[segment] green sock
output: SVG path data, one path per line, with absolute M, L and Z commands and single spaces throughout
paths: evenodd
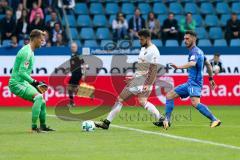
M 39 117 L 40 121 L 40 126 L 44 128 L 46 127 L 46 103 L 44 100 L 41 106 L 41 109 Z
M 37 95 L 34 99 L 34 103 L 32 109 L 32 128 L 37 128 L 37 121 L 39 117 L 41 109 L 41 106 L 43 102 L 43 98 L 42 95 Z

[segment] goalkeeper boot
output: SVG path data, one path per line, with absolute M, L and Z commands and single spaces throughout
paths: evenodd
M 211 128 L 214 128 L 221 125 L 221 121 L 219 120 L 215 120 L 217 121 L 212 121 L 210 125 Z
M 95 122 L 95 126 L 98 128 L 106 129 L 107 130 L 108 129 L 111 122 L 106 119 L 104 120 L 102 122 L 102 119 L 100 123 Z
M 49 127 L 45 126 L 41 126 L 40 129 L 42 131 L 48 132 L 55 131 L 57 131 L 53 129 L 48 126 Z
M 43 131 L 39 128 L 32 128 L 30 132 L 33 133 L 46 133 L 46 131 Z
M 160 121 L 154 122 L 153 123 L 154 125 L 160 127 L 164 126 L 163 125 L 163 121 L 166 120 L 162 117 L 158 120 Z

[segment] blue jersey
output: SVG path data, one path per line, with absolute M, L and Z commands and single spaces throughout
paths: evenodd
M 191 85 L 198 86 L 202 87 L 203 83 L 203 73 L 204 63 L 205 59 L 204 54 L 202 50 L 196 46 L 195 46 L 189 51 L 188 62 L 192 61 L 196 62 L 196 66 L 194 66 L 190 68 L 188 68 L 188 83 Z

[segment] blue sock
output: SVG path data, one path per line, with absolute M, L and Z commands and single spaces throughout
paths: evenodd
M 171 114 L 173 110 L 174 106 L 174 100 L 166 100 L 166 102 L 165 115 L 167 120 L 170 121 L 171 117 Z
M 200 113 L 212 121 L 218 120 L 217 119 L 211 112 L 208 108 L 208 107 L 203 104 L 199 103 L 196 108 Z

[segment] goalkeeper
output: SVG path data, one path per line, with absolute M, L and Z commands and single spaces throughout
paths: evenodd
M 47 86 L 45 83 L 36 81 L 37 80 L 32 79 L 30 75 L 32 71 L 34 63 L 34 50 L 41 47 L 41 46 L 45 41 L 45 32 L 42 31 L 37 29 L 35 29 L 31 31 L 30 36 L 30 42 L 29 44 L 22 47 L 17 54 L 14 64 L 13 70 L 9 82 L 9 87 L 11 92 L 20 97 L 26 100 L 33 102 L 32 111 L 32 132 L 36 132 L 38 133 L 50 131 L 54 131 L 54 130 L 46 126 L 46 103 L 44 99 L 42 94 L 46 91 L 47 91 Z M 37 124 L 38 118 L 40 121 L 40 128 L 38 128 Z

